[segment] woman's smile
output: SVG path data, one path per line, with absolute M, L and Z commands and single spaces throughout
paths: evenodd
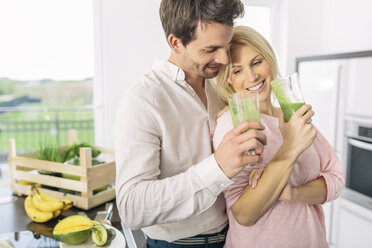
M 260 92 L 264 89 L 265 81 L 264 79 L 263 81 L 262 81 L 254 86 L 247 88 L 246 89 L 246 90 L 251 91 Z

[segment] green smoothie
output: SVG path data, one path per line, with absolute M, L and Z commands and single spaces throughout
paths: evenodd
M 228 100 L 231 114 L 233 123 L 234 128 L 235 127 L 244 120 L 254 120 L 259 122 L 260 120 L 260 115 L 259 111 L 256 107 L 254 102 L 250 99 L 246 99 L 240 100 L 239 101 L 237 105 L 230 97 Z
M 280 101 L 280 104 L 282 111 L 284 115 L 285 122 L 288 122 L 293 114 L 302 106 L 306 103 L 291 103 L 285 102 L 281 103 Z
M 302 102 L 292 102 L 289 96 L 292 94 L 292 100 L 293 98 L 293 93 L 286 84 L 279 80 L 276 80 L 271 83 L 272 89 L 274 92 L 276 96 L 281 107 L 282 111 L 284 115 L 285 122 L 288 122 L 293 114 L 294 113 L 302 106 L 306 103 Z

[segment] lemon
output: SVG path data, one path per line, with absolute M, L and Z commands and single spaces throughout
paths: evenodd
M 106 228 L 102 225 L 94 225 L 92 229 L 92 233 L 91 236 L 93 241 L 96 245 L 101 246 L 106 244 L 108 238 L 108 234 Z

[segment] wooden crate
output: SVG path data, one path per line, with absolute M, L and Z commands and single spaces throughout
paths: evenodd
M 40 188 L 41 191 L 48 195 L 57 199 L 68 199 L 72 200 L 74 206 L 82 209 L 87 210 L 111 200 L 115 198 L 115 188 L 113 187 L 107 189 L 93 195 L 93 190 L 106 185 L 114 184 L 116 171 L 114 161 L 92 166 L 92 153 L 91 148 L 80 148 L 80 166 L 68 165 L 61 163 L 36 159 L 36 152 L 30 153 L 16 154 L 16 144 L 14 139 L 8 140 L 9 150 L 8 160 L 10 168 L 11 188 L 14 194 L 21 195 L 30 195 L 32 185 L 24 185 L 18 182 L 21 180 L 45 185 L 52 189 Z M 67 173 L 73 175 L 80 176 L 80 181 L 49 175 L 31 173 L 35 170 L 44 170 L 59 173 Z M 69 145 L 73 144 L 77 140 L 76 130 L 69 130 L 68 135 L 68 141 Z M 113 149 L 94 146 L 98 150 L 103 154 L 114 154 Z M 58 189 L 61 188 L 82 193 L 79 195 L 61 192 Z M 68 146 L 62 146 L 60 149 L 66 148 Z M 57 188 L 55 191 L 53 188 Z

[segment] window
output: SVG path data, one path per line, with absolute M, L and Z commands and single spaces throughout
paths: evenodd
M 93 54 L 93 8 L 91 0 L 17 0 L 2 0 L 0 4 L 0 28 L 2 35 L 0 43 L 0 163 L 6 161 L 8 147 L 6 142 L 10 138 L 16 138 L 17 152 L 36 150 L 42 141 L 61 145 L 67 144 L 67 130 L 73 128 L 78 130 L 78 140 L 94 144 L 93 111 L 93 71 L 94 67 Z
M 270 43 L 272 43 L 271 30 L 271 9 L 268 7 L 262 7 L 245 5 L 245 14 L 243 17 L 236 20 L 236 25 L 241 25 L 248 26 L 254 29 L 264 36 Z

